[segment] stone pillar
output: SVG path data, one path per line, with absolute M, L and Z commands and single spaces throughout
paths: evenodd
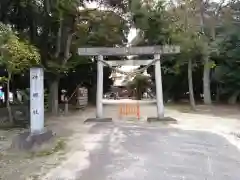
M 103 114 L 103 106 L 102 102 L 103 94 L 103 63 L 99 60 L 103 60 L 103 56 L 101 54 L 99 57 L 98 55 L 97 70 L 97 87 L 96 104 L 97 108 L 96 117 L 98 118 L 102 118 Z
M 161 69 L 160 54 L 155 54 L 154 57 L 154 59 L 158 59 L 160 60 L 156 61 L 155 66 L 155 76 L 156 92 L 157 108 L 157 116 L 159 119 L 164 118 L 164 111 L 163 98 L 162 81 Z
M 44 73 L 42 68 L 35 67 L 30 69 L 30 130 L 32 134 L 38 134 L 43 132 L 44 128 L 44 83 L 44 79 L 43 75 Z
M 52 131 L 51 130 L 47 130 L 44 126 L 44 77 L 43 79 L 44 73 L 43 68 L 38 67 L 34 67 L 30 69 L 30 132 L 28 131 L 20 133 L 15 137 L 14 137 L 12 141 L 11 148 L 18 150 L 29 150 L 33 148 L 36 144 L 39 146 L 45 142 L 47 142 L 53 135 Z

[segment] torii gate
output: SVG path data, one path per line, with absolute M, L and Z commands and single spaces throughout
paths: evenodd
M 154 61 L 155 61 L 155 73 L 156 93 L 157 115 L 157 119 L 160 120 L 164 118 L 164 112 L 163 97 L 162 84 L 161 65 L 160 60 L 161 54 L 175 54 L 180 52 L 180 46 L 172 46 L 166 45 L 164 46 L 153 46 L 131 47 L 115 47 L 117 48 L 105 47 L 83 48 L 78 48 L 78 56 L 98 56 L 97 69 L 97 84 L 96 107 L 97 105 L 96 118 L 94 118 L 98 121 L 104 121 L 103 114 L 103 104 L 105 103 L 103 100 L 103 71 L 104 61 L 103 56 L 118 56 L 141 55 L 148 55 L 153 54 L 155 59 L 143 60 L 134 60 L 118 61 L 120 60 L 114 61 L 105 61 L 112 65 L 146 65 Z M 109 102 L 106 104 L 110 104 Z M 92 121 L 93 119 L 89 120 Z

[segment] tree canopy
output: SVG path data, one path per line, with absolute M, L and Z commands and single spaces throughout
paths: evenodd
M 29 63 L 39 63 L 45 68 L 46 86 L 49 92 L 49 106 L 53 113 L 57 113 L 57 107 L 54 107 L 58 98 L 58 91 L 62 88 L 68 88 L 71 92 L 78 84 L 83 83 L 90 88 L 95 89 L 96 81 L 96 60 L 92 57 L 80 57 L 77 53 L 77 47 L 105 46 L 110 47 L 126 46 L 128 42 L 127 37 L 131 28 L 136 28 L 138 33 L 136 38 L 137 46 L 152 45 L 177 44 L 182 48 L 180 54 L 174 55 L 161 55 L 164 97 L 166 101 L 171 100 L 176 101 L 190 95 L 191 104 L 194 106 L 193 100 L 210 104 L 214 101 L 221 101 L 231 103 L 236 103 L 240 94 L 239 87 L 238 67 L 239 51 L 239 1 L 226 1 L 214 2 L 205 0 L 150 1 L 128 0 L 107 0 L 95 1 L 98 7 L 94 8 L 88 8 L 87 4 L 94 1 L 88 0 L 5 0 L 0 2 L 0 9 L 1 33 L 10 28 L 15 32 L 1 36 L 1 55 L 6 57 L 3 62 L 11 70 L 25 72 L 29 67 Z M 111 70 L 106 67 L 104 73 L 104 91 L 108 91 L 112 83 L 110 76 Z M 151 66 L 148 71 L 154 81 L 154 70 Z M 153 58 L 153 55 L 134 57 L 142 59 Z M 106 59 L 120 59 L 124 57 L 106 57 Z M 10 62 L 14 62 L 13 66 Z

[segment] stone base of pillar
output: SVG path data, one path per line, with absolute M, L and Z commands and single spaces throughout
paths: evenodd
M 85 120 L 84 123 L 98 122 L 112 122 L 112 118 L 89 118 Z
M 177 120 L 173 118 L 169 117 L 157 118 L 159 117 L 148 117 L 147 120 L 147 122 L 152 123 L 150 122 L 154 122 L 169 123 L 176 124 L 177 122 Z
M 35 146 L 39 146 L 51 139 L 54 136 L 52 131 L 50 130 L 45 129 L 42 133 L 36 134 L 32 134 L 28 131 L 21 133 L 14 138 L 13 139 L 11 147 L 12 149 L 21 150 L 30 150 Z

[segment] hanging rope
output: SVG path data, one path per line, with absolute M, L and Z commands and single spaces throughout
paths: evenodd
M 112 66 L 108 63 L 106 62 L 108 61 L 100 60 L 98 61 L 100 61 L 104 64 L 112 69 L 113 69 L 117 72 L 123 74 L 127 76 L 132 76 L 143 73 L 146 69 L 155 64 L 159 59 L 154 59 L 154 60 L 142 68 L 140 69 L 135 70 L 132 72 L 127 72 L 119 69 Z
M 137 69 L 131 72 L 127 72 L 119 69 L 112 66 L 108 63 L 107 62 L 107 61 L 102 60 L 98 60 L 100 61 L 104 64 L 112 69 L 117 72 L 121 74 L 123 74 L 127 76 L 127 77 L 132 76 L 134 76 L 142 73 L 151 66 L 155 64 L 158 60 L 161 60 L 159 59 L 154 59 L 154 60 L 142 68 L 141 69 Z M 80 85 L 80 84 L 78 85 L 77 86 L 74 91 L 71 95 L 67 100 L 68 103 L 72 98 L 78 89 Z
M 78 89 L 80 86 L 80 84 L 78 85 L 77 86 L 71 95 L 67 100 L 66 102 L 69 102 L 75 94 Z

